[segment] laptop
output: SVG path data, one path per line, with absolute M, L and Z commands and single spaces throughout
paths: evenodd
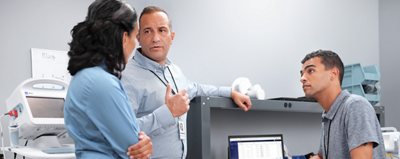
M 232 136 L 228 136 L 229 144 L 229 159 L 284 159 L 284 148 L 283 138 L 282 134 L 271 134 L 267 135 L 250 135 Z

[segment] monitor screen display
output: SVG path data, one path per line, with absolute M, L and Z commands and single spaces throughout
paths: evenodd
M 284 157 L 283 145 L 282 136 L 238 136 L 234 137 L 229 137 L 230 157 L 232 159 L 283 159 Z
M 63 112 L 64 102 L 64 98 L 52 98 L 34 97 L 27 97 L 27 99 L 30 109 L 32 113 L 33 118 L 64 118 Z

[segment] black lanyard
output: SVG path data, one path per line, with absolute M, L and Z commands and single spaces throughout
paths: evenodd
M 155 75 L 167 88 L 167 84 L 153 71 L 149 69 L 149 71 Z M 176 88 L 176 91 L 178 91 L 178 88 L 173 76 L 171 71 L 170 70 L 168 66 L 167 67 L 167 68 L 172 78 Z M 175 95 L 176 94 L 174 90 L 172 90 L 172 93 Z M 141 64 L 135 60 L 140 66 Z M 134 57 L 133 58 L 134 60 Z
M 178 91 L 178 88 L 173 76 L 168 66 L 166 66 L 172 78 L 176 88 L 176 91 Z M 167 85 L 154 71 L 150 70 L 148 71 L 152 72 L 166 87 Z M 174 90 L 172 90 L 172 93 L 175 95 L 176 94 Z
M 326 159 L 328 159 L 329 147 L 329 143 L 330 131 L 331 123 L 334 118 L 333 116 L 332 120 L 330 120 L 329 124 L 327 140 L 327 147 L 325 147 L 326 146 L 325 143 L 325 138 L 324 140 L 324 147 L 325 153 Z M 349 96 L 347 96 L 340 102 L 340 106 L 341 105 L 346 101 Z
M 329 147 L 329 141 L 330 133 L 331 121 L 330 119 L 328 131 L 327 145 L 326 147 L 325 140 L 324 138 L 324 147 L 326 159 L 328 159 Z

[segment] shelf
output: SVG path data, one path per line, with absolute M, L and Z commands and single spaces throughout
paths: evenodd
M 277 111 L 298 112 L 317 113 L 321 113 L 323 112 L 323 108 L 316 102 L 291 101 L 275 100 L 261 100 L 251 99 L 252 104 L 251 111 L 255 110 L 268 111 Z M 200 101 L 201 100 L 204 106 L 206 103 L 210 108 L 233 109 L 240 109 L 241 111 L 241 108 L 237 106 L 231 98 L 217 97 L 196 97 L 191 101 L 196 103 Z

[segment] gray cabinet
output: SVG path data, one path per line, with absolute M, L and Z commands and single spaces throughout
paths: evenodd
M 187 159 L 202 159 L 221 158 L 220 156 L 211 154 L 212 150 L 212 146 L 218 147 L 222 146 L 220 153 L 227 154 L 227 137 L 226 140 L 226 145 L 212 145 L 211 123 L 211 116 L 212 112 L 217 112 L 221 113 L 228 111 L 238 111 L 240 114 L 242 109 L 237 106 L 231 98 L 201 96 L 193 99 L 190 104 L 190 109 L 187 116 L 187 138 L 188 148 Z M 318 120 L 323 111 L 322 107 L 316 102 L 291 101 L 277 100 L 258 100 L 252 99 L 252 107 L 250 111 L 255 112 L 263 111 L 267 113 L 271 111 L 275 113 L 288 113 L 291 115 L 285 115 L 290 117 L 299 113 L 301 114 L 308 113 L 307 116 L 315 116 L 312 121 L 314 121 L 314 128 L 313 132 L 318 131 L 316 134 L 320 134 L 320 120 Z M 384 125 L 384 106 L 374 106 L 377 116 L 380 121 L 382 128 Z M 317 136 L 314 142 L 318 145 L 319 143 L 319 136 Z M 259 120 L 256 118 L 250 118 L 249 120 Z M 218 130 L 221 127 L 217 127 Z M 315 147 L 316 152 L 317 147 Z

